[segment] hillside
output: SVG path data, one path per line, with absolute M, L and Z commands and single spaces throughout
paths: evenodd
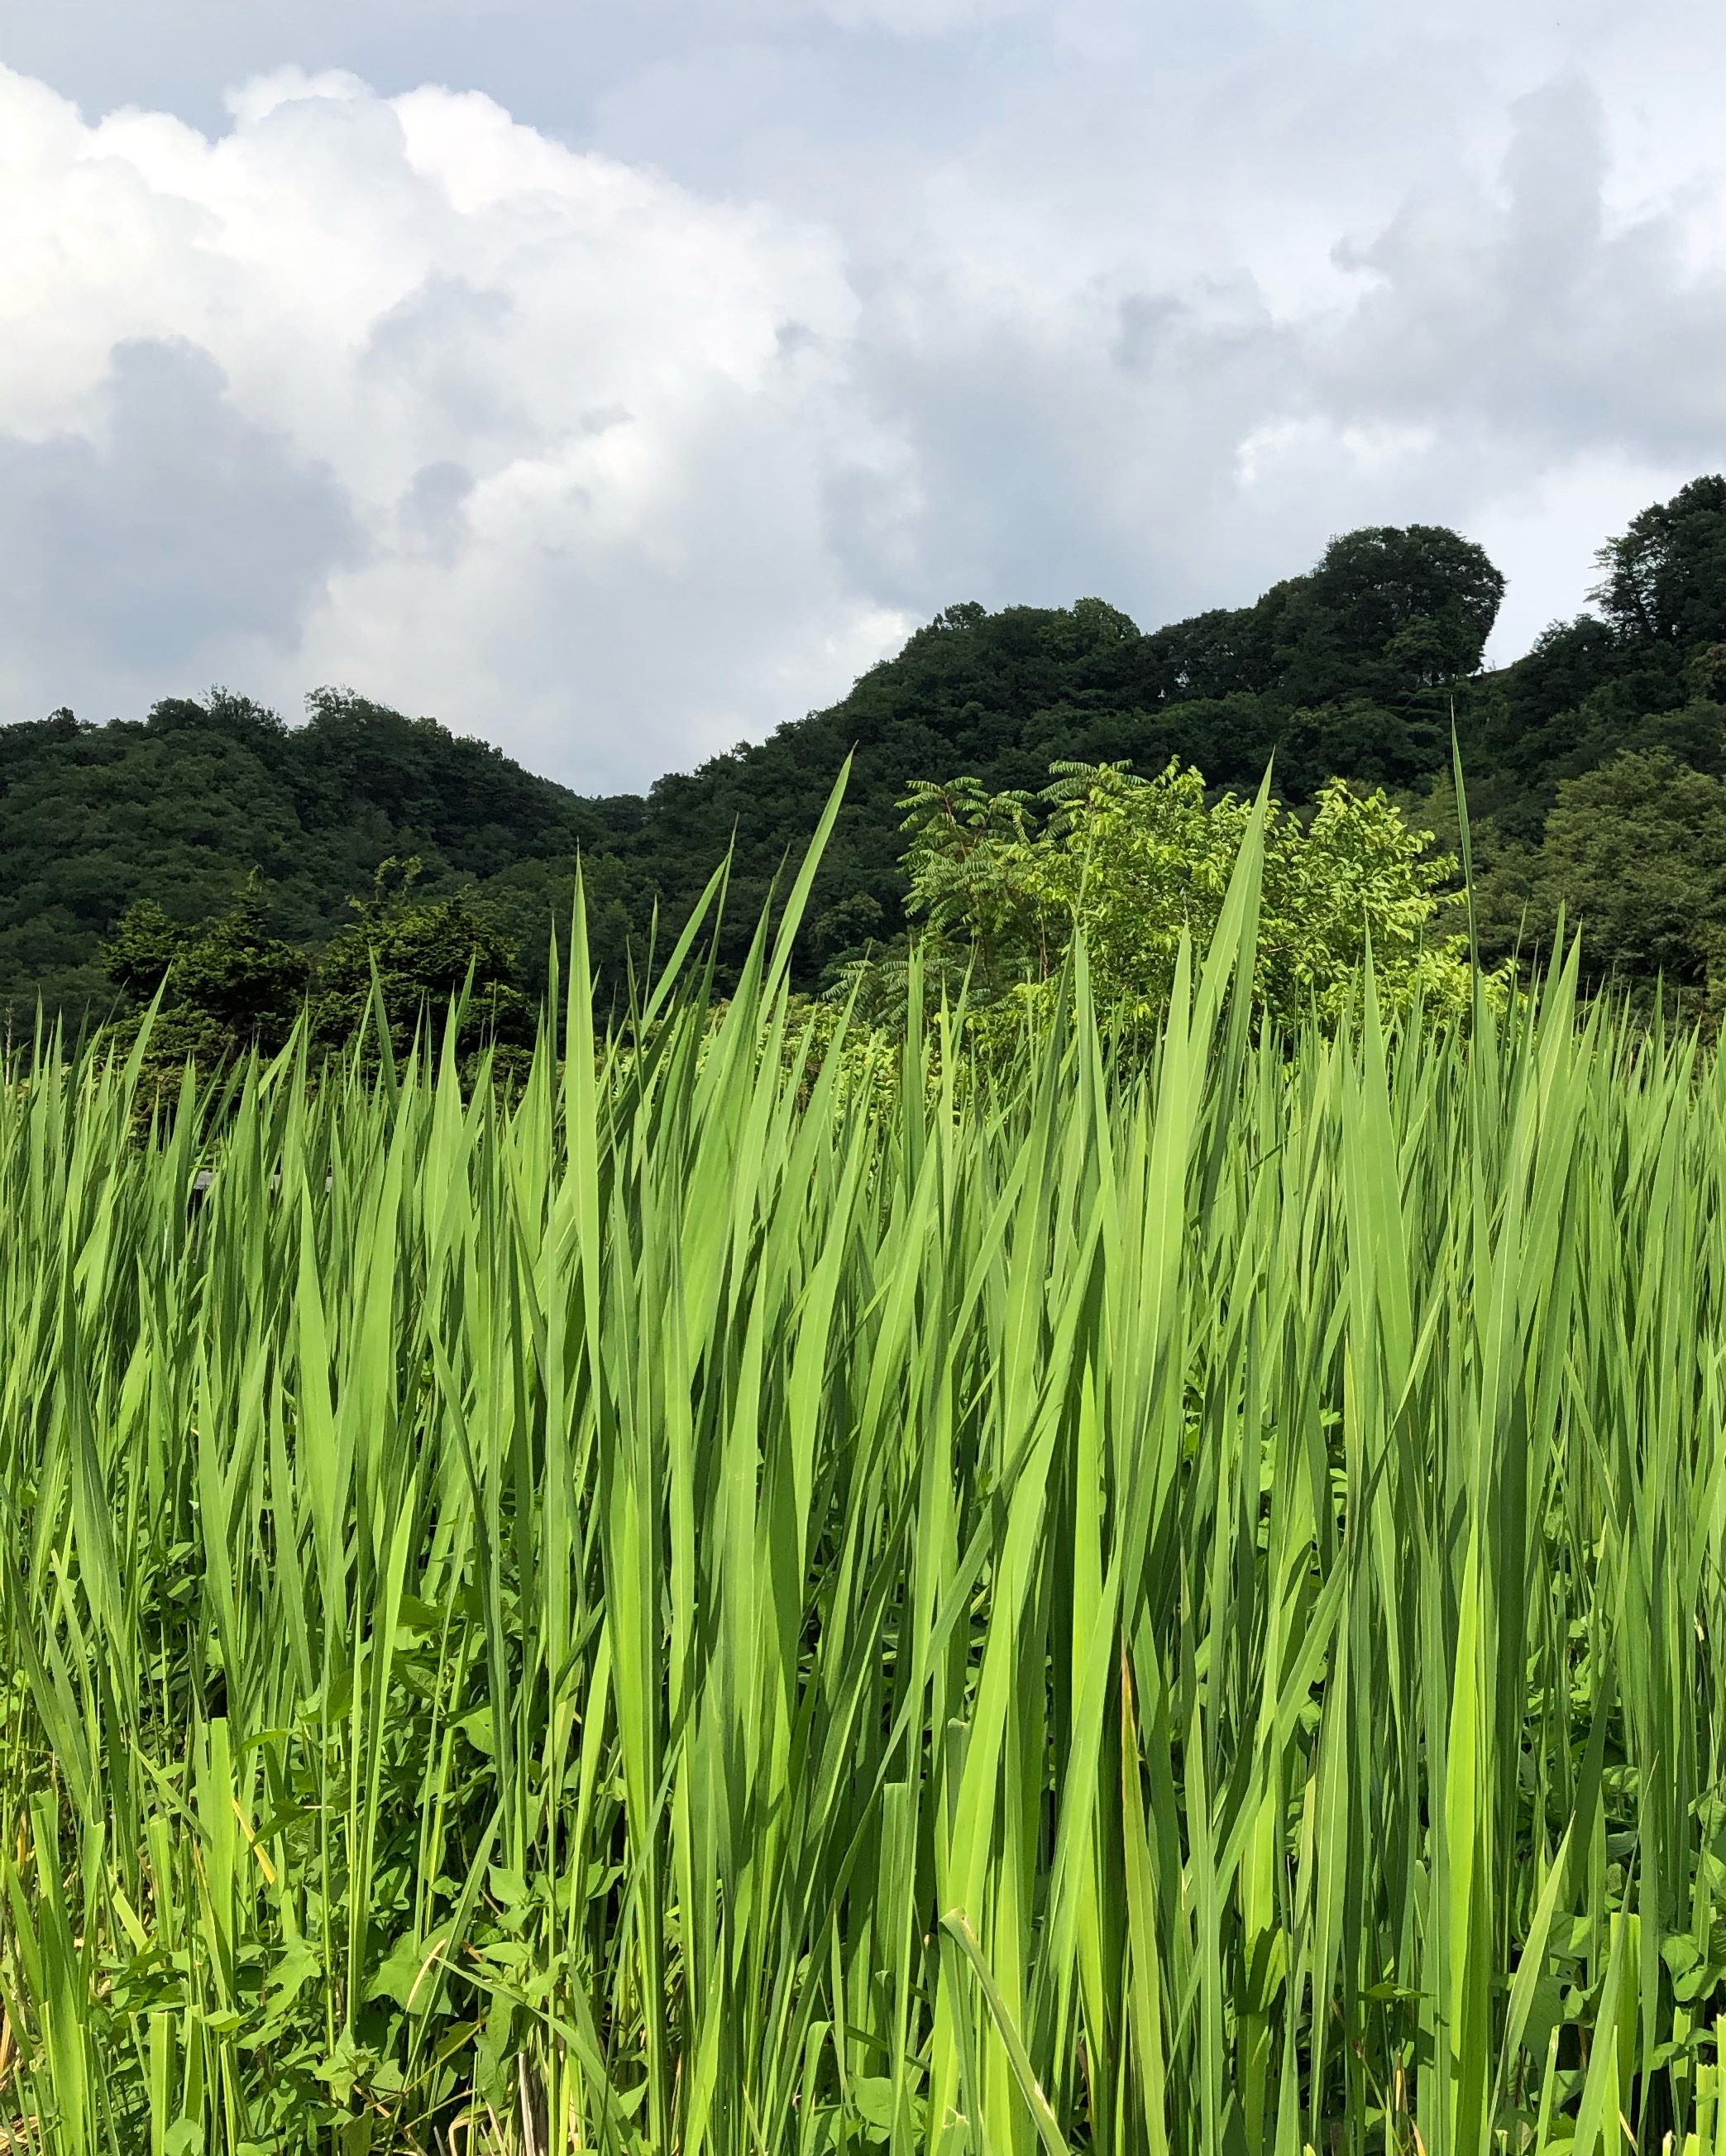
M 145 721 L 87 726 L 64 711 L 39 722 L 0 727 L 0 1000 L 74 1004 L 108 993 L 98 953 L 100 938 L 135 899 L 154 898 L 177 918 L 193 921 L 223 908 L 254 867 L 261 872 L 274 927 L 296 942 L 321 942 L 347 917 L 347 897 L 366 888 L 378 862 L 393 854 L 419 853 L 433 887 L 604 846 L 611 836 L 604 808 L 531 774 L 489 746 L 343 695 L 320 694 L 305 725 L 293 727 L 247 699 L 217 692 L 203 703 L 177 699 L 157 704 Z
M 1614 963 L 1702 979 L 1726 913 L 1726 480 L 1703 478 L 1605 547 L 1599 613 L 1550 629 L 1527 657 L 1493 674 L 1477 670 L 1504 584 L 1482 549 L 1443 528 L 1368 529 L 1336 539 L 1312 572 L 1280 583 L 1256 603 L 1145 632 L 1100 598 L 1063 608 L 950 607 L 834 706 L 635 796 L 589 800 L 527 772 L 491 747 L 340 692 L 321 691 L 301 726 L 230 694 L 159 703 L 143 721 L 83 725 L 68 713 L 0 728 L 0 998 L 15 1009 L 106 999 L 100 943 L 128 904 L 147 896 L 187 921 L 218 911 L 255 867 L 275 930 L 310 945 L 326 941 L 383 858 L 418 853 L 429 893 L 469 882 L 521 945 L 528 986 L 537 985 L 551 921 L 566 914 L 578 848 L 586 859 L 598 954 L 614 970 L 654 918 L 672 927 L 735 836 L 735 923 L 741 936 L 785 855 L 807 838 L 846 752 L 855 750 L 853 778 L 804 942 L 804 979 L 902 926 L 896 801 L 911 778 L 971 773 L 993 788 L 1037 788 L 1054 761 L 1127 758 L 1148 771 L 1178 755 L 1216 785 L 1251 786 L 1274 751 L 1281 792 L 1299 803 L 1333 773 L 1422 799 L 1441 830 L 1453 818 L 1446 778 L 1452 715 L 1461 737 L 1479 832 L 1487 933 L 1506 947 L 1525 924 L 1549 924 L 1559 898 L 1621 922 L 1597 947 Z

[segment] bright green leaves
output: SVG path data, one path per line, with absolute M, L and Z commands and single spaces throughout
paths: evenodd
M 126 1072 L 44 1058 L 0 1098 L 0 2001 L 6 2015 L 0 2122 L 30 2120 L 41 2156 L 234 2152 L 646 2156 L 1483 2156 L 1718 2138 L 1718 2015 L 1726 1999 L 1726 1730 L 1712 1645 L 1726 1630 L 1726 1076 L 1693 1050 L 1574 1022 L 1574 970 L 1468 1038 L 1400 1006 L 1393 935 L 1352 985 L 1359 1023 L 1282 1043 L 1252 1023 L 1283 839 L 1266 806 L 1229 810 L 1230 877 L 1170 947 L 1146 1054 L 1115 1060 L 1097 1017 L 1107 949 L 1075 958 L 1054 1024 L 1010 1065 L 968 1065 L 927 981 L 907 983 L 920 1029 L 879 1070 L 789 1045 L 788 917 L 722 1012 L 676 965 L 608 1036 L 576 933 L 568 1006 L 516 1096 L 465 1088 L 454 1053 L 306 1077 L 290 1056 L 219 1096 L 190 1091 L 159 1145 L 134 1142 Z
M 1026 1001 L 1045 1003 L 1076 932 L 1086 949 L 1096 1002 L 1112 1023 L 1155 1037 L 1174 979 L 1178 949 L 1184 936 L 1202 952 L 1212 942 L 1256 808 L 1232 793 L 1209 801 L 1201 773 L 1175 762 L 1148 781 L 1123 765 L 1061 764 L 1042 794 L 989 794 L 973 779 L 918 784 L 905 799 L 911 911 L 927 921 L 934 959 L 971 965 L 979 1012 L 1000 1008 L 1010 1038 L 1012 1014 Z M 1411 829 L 1382 791 L 1359 793 L 1338 780 L 1323 788 L 1309 822 L 1285 815 L 1274 801 L 1264 822 L 1253 981 L 1256 1002 L 1282 1026 L 1298 1026 L 1311 1011 L 1333 1023 L 1356 997 L 1359 970 L 1369 947 L 1386 1007 L 1402 1011 L 1417 993 L 1431 1009 L 1464 1010 L 1472 989 L 1460 939 L 1438 932 L 1439 896 L 1456 863 L 1426 855 L 1431 834 Z

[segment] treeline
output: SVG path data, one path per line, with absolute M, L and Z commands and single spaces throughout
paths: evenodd
M 35 1004 L 105 1010 L 144 978 L 125 957 L 121 922 L 141 901 L 160 910 L 153 934 L 192 939 L 244 900 L 257 934 L 324 957 L 353 947 L 355 896 L 371 906 L 382 864 L 418 859 L 419 906 L 460 901 L 516 988 L 532 999 L 554 924 L 567 920 L 579 853 L 601 970 L 619 983 L 632 951 L 674 932 L 718 860 L 732 849 L 732 921 L 742 936 L 786 857 L 806 841 L 847 753 L 853 776 L 799 949 L 803 985 L 811 988 L 904 932 L 908 889 L 899 806 L 912 781 L 972 778 L 989 793 L 1041 789 L 1056 762 L 1125 762 L 1148 777 L 1179 758 L 1216 789 L 1254 786 L 1273 753 L 1282 798 L 1302 808 L 1333 777 L 1383 788 L 1450 846 L 1457 834 L 1448 773 L 1454 724 L 1468 774 L 1482 928 L 1490 956 L 1550 937 L 1560 905 L 1584 922 L 1590 973 L 1707 990 L 1726 969 L 1726 478 L 1709 476 L 1646 511 L 1603 548 L 1593 611 L 1549 629 L 1525 658 L 1492 673 L 1480 669 L 1504 582 L 1482 548 L 1442 527 L 1369 528 L 1334 540 L 1312 572 L 1277 584 L 1251 607 L 1213 611 L 1148 634 L 1100 598 L 1063 608 L 951 607 L 832 706 L 635 795 L 591 800 L 528 773 L 491 747 L 339 691 L 319 691 L 300 726 L 229 692 L 159 703 L 144 721 L 85 725 L 69 712 L 0 729 L 0 995 L 18 1023 Z
M 530 947 L 551 911 L 559 864 L 572 864 L 578 847 L 598 854 L 610 835 L 603 808 L 527 772 L 490 746 L 336 691 L 313 696 L 307 724 L 293 727 L 247 698 L 218 690 L 203 701 L 165 700 L 142 721 L 86 726 L 64 710 L 40 722 L 0 727 L 0 999 L 19 1009 L 105 1004 L 114 993 L 102 947 L 131 906 L 153 902 L 171 921 L 191 927 L 225 912 L 253 878 L 266 931 L 297 946 L 321 948 L 353 919 L 349 900 L 368 895 L 384 862 L 418 857 L 424 897 L 484 888 L 488 913 L 506 933 L 531 927 Z

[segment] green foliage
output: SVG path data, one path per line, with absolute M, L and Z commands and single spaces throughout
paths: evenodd
M 1251 803 L 1230 793 L 1208 801 L 1201 773 L 1173 762 L 1154 779 L 1143 779 L 1125 765 L 1057 764 L 1055 782 L 1036 796 L 988 793 L 974 778 L 915 785 L 905 803 L 911 911 L 927 921 L 948 974 L 969 974 L 979 1007 L 1045 996 L 1081 933 L 1097 1000 L 1113 1020 L 1136 1032 L 1160 1023 L 1184 944 L 1210 942 L 1252 815 Z M 1262 892 L 1254 986 L 1255 1004 L 1278 1027 L 1295 1028 L 1310 1011 L 1333 1024 L 1358 993 L 1359 971 L 1369 943 L 1384 1008 L 1405 1010 L 1418 991 L 1435 1011 L 1466 1009 L 1471 992 L 1465 938 L 1437 933 L 1436 921 L 1456 860 L 1428 855 L 1431 834 L 1410 829 L 1380 790 L 1361 795 L 1333 781 L 1306 823 L 1268 803 L 1262 850 Z
M 159 704 L 144 722 L 83 726 L 64 711 L 40 724 L 0 728 L 0 1002 L 72 1004 L 103 998 L 97 947 L 131 904 L 147 898 L 187 924 L 216 913 L 254 866 L 281 933 L 313 947 L 339 932 L 348 899 L 388 857 L 419 857 L 428 896 L 474 885 L 524 952 L 530 993 L 544 986 L 543 953 L 567 923 L 578 850 L 593 901 L 593 948 L 610 997 L 622 995 L 630 951 L 640 965 L 654 926 L 675 937 L 719 860 L 732 851 L 733 902 L 721 948 L 721 978 L 737 978 L 754 916 L 822 807 L 841 763 L 853 756 L 852 778 L 794 961 L 801 986 L 903 927 L 906 884 L 894 845 L 899 797 L 912 773 L 971 771 L 994 791 L 1040 786 L 1054 760 L 1129 760 L 1150 773 L 1179 755 L 1220 784 L 1253 785 L 1274 752 L 1289 798 L 1307 802 L 1338 771 L 1366 783 L 1406 786 L 1448 763 L 1450 692 L 1477 665 L 1501 581 L 1482 552 L 1451 532 L 1418 526 L 1345 535 L 1309 576 L 1287 580 L 1255 607 L 1203 616 L 1149 635 L 1099 598 L 1063 608 L 950 607 L 838 704 L 634 797 L 588 801 L 529 774 L 490 748 L 344 692 L 318 691 L 301 727 L 228 692 Z
M 1599 552 L 1602 580 L 1594 594 L 1607 621 L 1625 638 L 1662 642 L 1688 649 L 1726 640 L 1726 479 L 1717 475 L 1693 480 L 1668 502 L 1652 506 L 1634 518 L 1625 535 L 1610 541 Z
M 159 998 L 162 1014 L 151 1031 L 152 1069 L 171 1076 L 190 1058 L 211 1069 L 253 1049 L 272 1051 L 284 1045 L 305 1003 L 311 973 L 306 954 L 269 932 L 259 880 L 254 873 L 226 911 L 196 927 L 172 920 L 154 901 L 142 900 L 126 911 L 101 952 L 109 980 L 132 1004 L 144 1008 Z M 137 1016 L 119 1019 L 107 1032 L 121 1046 L 130 1045 L 141 1021 Z
M 0 726 L 0 999 L 28 1024 L 37 997 L 76 1011 L 109 1002 L 100 949 L 133 904 L 150 901 L 172 921 L 189 927 L 223 912 L 254 870 L 275 932 L 306 948 L 320 946 L 343 926 L 350 893 L 367 888 L 379 864 L 391 856 L 421 858 L 428 896 L 509 874 L 523 861 L 572 863 L 577 847 L 593 845 L 607 829 L 606 809 L 527 773 L 493 748 L 342 693 L 320 692 L 305 725 L 293 728 L 249 700 L 218 690 L 201 703 L 177 698 L 158 704 L 144 721 L 84 726 L 64 711 L 40 723 Z M 551 927 L 536 916 L 525 947 L 542 955 Z
M 1643 1001 L 1657 978 L 1675 989 L 1703 989 L 1718 1013 L 1726 951 L 1726 778 L 1683 759 L 1670 746 L 1627 748 L 1615 758 L 1560 783 L 1539 846 L 1488 842 L 1477 858 L 1477 899 L 1483 947 L 1493 953 L 1551 950 L 1562 918 L 1581 932 L 1581 974 L 1591 986 L 1633 989 Z M 1704 721 L 1712 732 L 1726 718 L 1709 707 Z
M 316 958 L 268 931 L 259 879 L 254 874 L 226 911 L 196 927 L 175 921 L 151 900 L 130 908 L 101 950 L 107 976 L 129 1009 L 103 1029 L 98 1039 L 124 1053 L 137 1040 L 152 1003 L 158 1013 L 148 1024 L 143 1068 L 152 1087 L 175 1086 L 188 1059 L 207 1072 L 229 1065 L 253 1049 L 272 1053 L 284 1046 L 303 1013 L 310 1043 L 325 1051 L 340 1050 L 364 1034 L 376 1053 L 377 1004 L 380 1001 L 393 1054 L 406 1054 L 417 1032 L 437 1033 L 452 1004 L 459 1007 L 455 1043 L 465 1069 L 482 1048 L 519 1051 L 532 1037 L 532 1010 L 517 982 L 515 943 L 463 890 L 433 901 L 414 898 L 421 864 L 412 857 L 381 865 L 367 897 L 349 901 L 357 917 Z
M 1280 685 L 1290 702 L 1302 707 L 1367 696 L 1394 706 L 1426 691 L 1449 687 L 1476 674 L 1503 595 L 1504 579 L 1480 547 L 1441 526 L 1361 529 L 1332 541 L 1313 573 L 1290 587 L 1275 635 Z
M 629 975 L 681 931 L 717 862 L 730 855 L 732 898 L 716 961 L 722 988 L 741 979 L 755 921 L 849 756 L 853 776 L 791 958 L 796 986 L 814 994 L 865 953 L 903 935 L 910 886 L 896 844 L 899 801 L 911 774 L 969 773 L 990 796 L 1036 792 L 1056 762 L 1125 763 L 1148 779 L 1176 759 L 1217 788 L 1250 792 L 1273 757 L 1282 797 L 1304 814 L 1336 778 L 1399 798 L 1414 824 L 1445 824 L 1453 723 L 1464 752 L 1481 862 L 1505 865 L 1504 889 L 1483 897 L 1483 924 L 1509 948 L 1528 901 L 1580 872 L 1542 847 L 1560 788 L 1631 750 L 1726 775 L 1726 480 L 1708 475 L 1645 511 L 1602 551 L 1601 613 L 1553 626 L 1512 666 L 1480 671 L 1503 580 L 1479 547 L 1441 526 L 1375 527 L 1338 536 L 1308 572 L 1282 580 L 1256 600 L 1146 631 L 1096 597 L 1062 608 L 950 606 L 833 706 L 633 796 L 588 801 L 522 770 L 492 749 L 344 692 L 318 691 L 301 727 L 228 692 L 159 704 L 142 723 L 82 726 L 69 713 L 0 730 L 0 1000 L 13 1009 L 13 1034 L 28 1030 L 37 996 L 73 1013 L 108 1002 L 99 952 L 131 905 L 147 900 L 188 927 L 220 911 L 255 867 L 275 932 L 314 952 L 343 930 L 348 900 L 388 858 L 419 858 L 427 901 L 460 893 L 517 945 L 530 998 L 547 985 L 547 952 L 566 937 L 578 856 L 589 897 L 591 947 L 608 1009 L 626 1007 Z
M 1702 768 L 1720 768 L 1721 750 L 1713 648 L 1726 639 L 1726 480 L 1716 475 L 1694 480 L 1669 502 L 1652 506 L 1600 552 L 1604 580 L 1595 593 L 1603 613 L 1551 626 L 1524 658 L 1479 686 L 1464 709 L 1472 794 L 1520 841 L 1536 844 L 1559 784 L 1631 747 L 1668 747 Z M 1671 717 L 1686 708 L 1714 707 L 1714 724 L 1692 723 L 1674 739 Z
M 349 901 L 359 917 L 332 941 L 320 961 L 312 1014 L 312 1032 L 332 1046 L 344 1045 L 367 1026 L 375 992 L 382 997 L 395 1054 L 405 1054 L 417 1030 L 438 1030 L 452 1001 L 460 1004 L 455 1045 L 465 1060 L 486 1041 L 521 1045 L 532 1040 L 532 1009 L 516 981 L 518 956 L 515 943 L 461 890 L 443 899 L 416 901 L 413 895 L 423 864 L 413 857 L 381 864 L 368 897 Z
M 908 1031 L 891 1106 L 845 1075 L 842 1036 L 813 1078 L 787 1065 L 794 905 L 721 1012 L 670 980 L 625 1034 L 600 1036 L 580 950 L 568 1012 L 518 1091 L 471 1090 L 427 1051 L 371 1074 L 353 1057 L 309 1091 L 291 1061 L 184 1091 L 153 1144 L 136 1143 L 131 1074 L 46 1050 L 0 1087 L 0 2126 L 29 2156 L 978 2156 L 1547 2152 L 1715 2148 L 1726 2065 L 1726 1708 L 1712 1645 L 1726 1633 L 1719 1443 L 1726 1354 L 1726 1062 L 1574 1006 L 1574 969 L 1472 1029 L 1412 1019 L 1253 1043 L 1229 981 L 1251 932 L 1251 849 L 1210 951 L 1180 954 L 1155 1055 L 1117 1068 L 1082 999 L 1028 1059 L 969 1075 Z
M 1549 916 L 1559 895 L 1580 927 L 1590 968 L 1645 977 L 1660 974 L 1677 984 L 1706 980 L 1726 947 L 1726 782 L 1687 766 L 1667 752 L 1631 752 L 1563 784 L 1546 824 L 1541 874 Z
M 1161 662 L 1163 694 L 1215 699 L 1240 693 L 1274 697 L 1285 711 L 1316 708 L 1356 696 L 1396 709 L 1435 689 L 1451 686 L 1475 673 L 1503 593 L 1503 578 L 1479 547 L 1441 527 L 1364 528 L 1333 540 L 1312 572 L 1276 585 L 1251 608 L 1210 612 L 1154 633 L 1150 640 Z

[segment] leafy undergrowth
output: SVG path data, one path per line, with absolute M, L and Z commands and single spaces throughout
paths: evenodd
M 188 1083 L 147 1146 L 133 1135 L 133 1070 L 41 1054 L 0 1095 L 1 2110 L 10 2145 L 65 2156 L 301 2152 L 929 2152 L 1597 2149 L 1715 2135 L 1716 2015 L 1726 2004 L 1726 1728 L 1711 1646 L 1725 1619 L 1726 1068 L 1575 1010 L 1568 973 L 1503 1017 L 1482 999 L 1469 1026 L 1380 1025 L 1370 987 L 1335 1038 L 1254 1039 L 1249 1006 L 1252 839 L 1198 979 L 1183 952 L 1154 1060 L 1112 1073 L 1078 967 L 1061 1025 L 1013 1064 L 966 1080 L 913 1021 L 896 1086 L 855 1083 L 842 1038 L 813 1076 L 783 1042 L 789 921 L 717 1019 L 674 965 L 624 1041 L 594 1044 L 584 968 L 519 1091 L 462 1083 L 453 1052 L 306 1081 L 296 1049 L 223 1092 Z

